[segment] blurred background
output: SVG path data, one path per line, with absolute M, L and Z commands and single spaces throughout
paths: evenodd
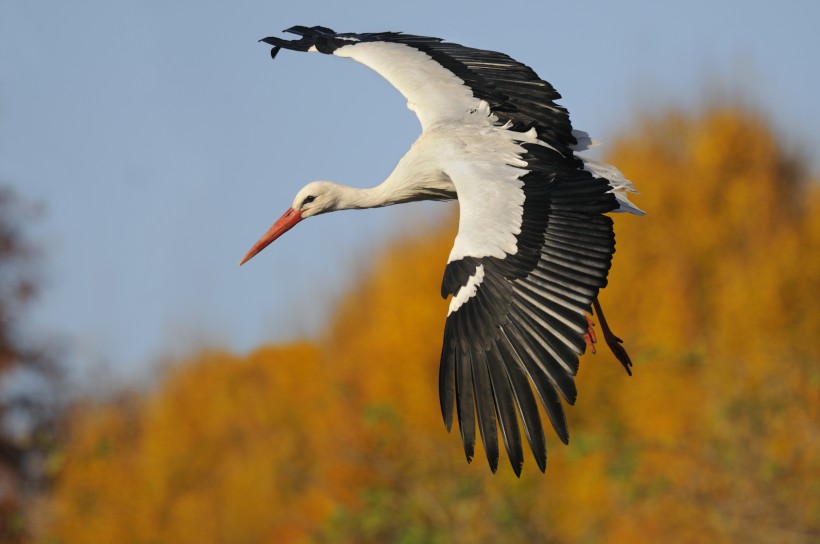
M 698 0 L 674 6 L 655 2 L 414 2 L 412 7 L 372 1 L 301 3 L 261 2 L 35 2 L 8 0 L 0 3 L 0 543 L 535 542 L 820 542 L 820 308 L 820 125 L 817 23 L 820 5 L 808 0 L 780 4 Z M 307 181 L 323 178 L 366 187 L 382 181 L 419 133 L 418 122 L 396 90 L 362 65 L 330 57 L 282 52 L 273 63 L 260 39 L 296 24 L 328 26 L 342 32 L 406 31 L 507 53 L 532 67 L 562 93 L 575 125 L 605 143 L 597 152 L 635 181 L 646 217 L 616 217 L 617 252 L 602 303 L 636 364 L 631 379 L 604 348 L 581 359 L 578 403 L 569 409 L 570 445 L 548 436 L 549 458 L 545 476 L 528 457 L 520 481 L 505 464 L 492 476 L 480 451 L 471 466 L 465 462 L 457 433 L 446 434 L 437 401 L 438 356 L 447 304 L 437 293 L 455 230 L 457 206 L 422 204 L 320 217 L 304 223 L 239 270 L 236 263 Z

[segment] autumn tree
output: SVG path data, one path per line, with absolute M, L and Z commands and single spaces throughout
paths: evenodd
M 447 542 L 463 542 L 535 539 L 562 542 L 812 542 L 818 537 L 820 500 L 811 474 L 820 473 L 820 435 L 816 422 L 820 413 L 820 347 L 808 340 L 820 326 L 820 188 L 808 179 L 804 160 L 780 144 L 775 133 L 759 115 L 740 107 L 716 106 L 695 114 L 675 110 L 644 119 L 633 137 L 618 140 L 612 158 L 645 194 L 637 198 L 647 217 L 617 216 L 618 249 L 603 303 L 636 359 L 636 376 L 627 381 L 608 353 L 584 357 L 579 378 L 580 401 L 569 411 L 572 438 L 568 449 L 552 446 L 546 480 L 528 475 L 515 483 L 451 466 L 456 440 L 445 446 L 436 438 L 424 446 L 438 420 L 434 390 L 423 383 L 435 377 L 441 307 L 419 293 L 433 291 L 439 278 L 432 262 L 441 261 L 452 238 L 444 234 L 435 250 L 423 250 L 430 242 L 403 245 L 378 265 L 372 278 L 350 295 L 337 320 L 331 344 L 339 350 L 336 362 L 349 383 L 356 384 L 348 401 L 366 415 L 375 406 L 391 417 L 373 434 L 363 425 L 360 440 L 373 441 L 362 453 L 376 457 L 360 465 L 371 486 L 377 473 L 370 466 L 393 468 L 370 488 L 363 488 L 359 510 L 342 508 L 335 536 L 373 542 L 396 540 L 426 528 L 420 543 L 434 534 Z
M 593 431 L 600 424 L 619 431 L 608 445 L 619 459 L 630 459 L 619 491 L 630 515 L 622 516 L 612 510 L 599 512 L 596 518 L 613 531 L 607 534 L 613 543 L 631 538 L 688 542 L 812 542 L 820 538 L 820 494 L 813 474 L 820 473 L 820 365 L 820 345 L 811 340 L 820 323 L 820 186 L 808 178 L 805 160 L 784 146 L 763 117 L 741 107 L 715 106 L 695 116 L 676 110 L 645 120 L 633 136 L 619 141 L 613 158 L 642 188 L 641 206 L 651 211 L 646 223 L 618 220 L 619 243 L 611 283 L 603 298 L 616 322 L 628 324 L 629 340 L 637 349 L 641 373 L 622 394 L 612 399 L 613 410 L 584 419 L 583 426 Z M 594 382 L 585 388 L 593 398 L 612 397 L 609 384 L 601 384 Z
M 609 319 L 630 349 L 635 365 L 632 379 L 604 349 L 583 358 L 578 379 L 579 399 L 568 412 L 571 434 L 568 447 L 550 437 L 546 476 L 527 458 L 521 480 L 503 466 L 492 476 L 479 450 L 472 465 L 465 462 L 457 433 L 446 434 L 437 405 L 437 366 L 446 305 L 437 290 L 455 228 L 451 220 L 437 234 L 397 241 L 377 259 L 368 274 L 339 302 L 327 331 L 312 343 L 263 348 L 244 357 L 206 352 L 173 370 L 156 392 L 139 399 L 129 411 L 116 404 L 77 409 L 53 500 L 51 538 L 60 543 L 85 542 L 89 534 L 111 542 L 357 542 L 448 543 L 517 542 L 815 542 L 820 540 L 820 498 L 815 477 L 820 471 L 820 346 L 811 340 L 820 323 L 820 188 L 806 178 L 805 163 L 781 144 L 766 120 L 743 108 L 716 106 L 697 113 L 673 110 L 646 118 L 616 143 L 611 159 L 637 184 L 646 217 L 616 217 L 618 244 L 609 286 L 601 297 Z

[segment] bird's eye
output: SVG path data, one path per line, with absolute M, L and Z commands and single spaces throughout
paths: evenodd
M 303 205 L 311 203 L 315 200 L 316 197 L 313 195 L 309 195 L 311 196 L 306 197 L 303 202 Z

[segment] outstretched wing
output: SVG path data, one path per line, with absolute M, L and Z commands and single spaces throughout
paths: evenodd
M 532 69 L 502 53 L 471 48 L 437 38 L 411 35 L 393 32 L 355 34 L 351 33 L 337 33 L 327 28 L 295 26 L 285 31 L 302 36 L 300 40 L 286 40 L 275 37 L 263 38 L 263 42 L 274 45 L 273 55 L 281 48 L 303 51 L 316 51 L 354 59 L 380 74 L 402 93 L 426 130 L 437 122 L 487 118 L 490 123 L 503 125 L 509 121 L 514 130 L 536 129 L 541 140 L 559 152 L 565 160 L 577 161 L 570 149 L 577 144 L 566 109 L 553 102 L 561 96 L 549 83 L 540 79 Z
M 498 425 L 514 471 L 519 474 L 524 460 L 518 417 L 540 470 L 545 471 L 546 447 L 539 412 L 531 383 L 561 441 L 568 442 L 568 428 L 559 395 L 572 405 L 576 397 L 575 377 L 579 355 L 585 351 L 586 316 L 600 288 L 604 287 L 614 251 L 613 221 L 602 214 L 618 207 L 607 181 L 582 170 L 571 170 L 556 164 L 554 152 L 541 144 L 523 144 L 526 169 L 520 169 L 520 190 L 524 196 L 522 216 L 497 220 L 492 228 L 506 231 L 515 239 L 515 250 L 500 257 L 496 247 L 485 248 L 486 235 L 477 227 L 460 222 L 457 242 L 444 274 L 442 296 L 453 295 L 446 323 L 440 369 L 440 401 L 446 427 L 451 428 L 454 408 L 458 415 L 462 439 L 468 461 L 474 457 L 476 419 L 491 469 L 496 471 L 499 452 L 497 436 Z M 478 207 L 489 217 L 505 217 L 502 206 L 461 187 L 503 183 L 509 186 L 509 181 L 467 176 L 451 175 L 458 190 L 462 218 Z M 498 207 L 498 215 L 488 213 L 487 206 Z

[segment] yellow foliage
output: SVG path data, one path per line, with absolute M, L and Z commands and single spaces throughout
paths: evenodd
M 47 542 L 187 543 L 342 542 L 812 542 L 820 540 L 820 345 L 812 341 L 820 326 L 820 189 L 804 179 L 800 161 L 786 153 L 764 121 L 745 110 L 717 107 L 695 116 L 674 111 L 648 120 L 617 143 L 612 160 L 643 190 L 636 202 L 649 213 L 643 218 L 617 216 L 618 250 L 602 305 L 635 360 L 635 376 L 628 379 L 610 354 L 583 357 L 577 405 L 569 409 L 571 441 L 567 448 L 552 438 L 546 477 L 527 459 L 520 481 L 505 466 L 493 477 L 478 452 L 475 467 L 465 464 L 457 432 L 446 434 L 438 410 L 437 368 L 446 304 L 437 294 L 454 230 L 452 222 L 437 235 L 397 242 L 339 304 L 326 335 L 315 343 L 263 349 L 244 357 L 207 352 L 174 370 L 157 392 L 133 404 L 88 407 L 75 413 L 53 497 Z
M 304 344 L 278 348 L 264 348 L 243 358 L 212 352 L 196 358 L 196 363 L 174 369 L 159 392 L 136 405 L 134 419 L 117 407 L 86 409 L 76 421 L 65 454 L 67 458 L 56 487 L 53 540 L 57 542 L 87 542 L 90 534 L 95 542 L 197 542 L 301 542 L 328 513 L 330 505 L 314 482 L 324 471 L 311 463 L 328 445 L 324 435 L 327 422 L 311 419 L 312 414 L 325 413 L 330 387 L 324 388 L 315 348 Z M 302 412 L 301 405 L 314 408 Z

